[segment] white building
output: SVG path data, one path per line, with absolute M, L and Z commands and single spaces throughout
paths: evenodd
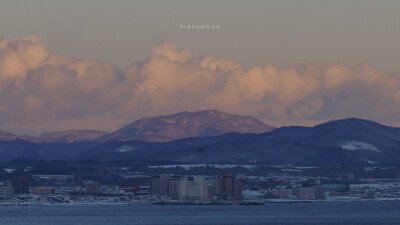
M 10 183 L 6 184 L 2 184 L 1 182 L 0 187 L 0 198 L 6 198 L 14 195 L 14 189 L 11 185 Z
M 209 188 L 209 184 L 208 183 L 203 176 L 195 176 L 193 177 L 185 178 L 181 178 L 178 187 L 178 196 L 180 200 L 191 201 L 206 201 L 210 200 Z

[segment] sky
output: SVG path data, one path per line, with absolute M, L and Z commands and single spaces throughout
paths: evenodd
M 0 129 L 20 134 L 38 134 L 51 131 L 71 129 L 97 129 L 110 131 L 142 117 L 174 113 L 185 110 L 216 109 L 230 113 L 252 115 L 271 125 L 313 125 L 327 120 L 349 117 L 361 117 L 392 125 L 400 126 L 400 122 L 397 118 L 400 112 L 400 13 L 400 1 L 351 0 L 325 1 L 321 0 L 271 1 L 177 1 L 88 0 L 76 1 L 38 0 L 34 1 L 0 0 Z M 218 25 L 219 29 L 186 29 L 183 25 Z

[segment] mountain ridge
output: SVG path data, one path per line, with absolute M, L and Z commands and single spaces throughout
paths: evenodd
M 186 111 L 168 115 L 163 115 L 155 117 L 148 117 L 137 120 L 132 123 L 127 125 L 122 128 L 97 139 L 102 142 L 121 140 L 136 140 L 152 142 L 165 142 L 188 137 L 193 137 L 214 136 L 229 132 L 250 133 L 259 133 L 268 132 L 276 128 L 262 122 L 254 117 L 231 114 L 226 113 L 215 110 L 202 110 L 192 112 Z
M 33 142 L 62 142 L 89 141 L 93 140 L 102 142 L 113 141 L 120 141 L 135 140 L 153 142 L 163 142 L 175 140 L 187 137 L 208 136 L 214 136 L 229 132 L 252 133 L 261 133 L 273 130 L 275 127 L 268 125 L 253 117 L 226 113 L 215 110 L 201 110 L 197 111 L 185 111 L 167 115 L 163 115 L 139 119 L 121 128 L 109 133 L 103 131 L 86 129 L 78 130 L 74 129 L 62 131 L 49 132 L 38 136 L 24 135 L 17 135 L 4 131 L 0 130 L 0 140 L 11 140 L 20 139 Z
M 164 142 L 147 142 L 134 140 L 101 142 L 96 140 L 91 141 L 35 143 L 18 139 L 5 141 L 0 141 L 0 160 L 4 161 L 23 158 L 38 160 L 96 160 L 103 161 L 127 159 L 144 160 L 148 159 L 155 160 L 179 161 L 185 163 L 224 163 L 233 164 L 242 163 L 246 164 L 256 162 L 271 165 L 287 165 L 285 164 L 312 166 L 341 166 L 354 167 L 395 166 L 400 164 L 400 128 L 383 125 L 373 121 L 354 118 L 349 118 L 320 124 L 313 127 L 294 126 L 277 128 L 269 132 L 259 133 L 246 133 L 230 132 L 215 136 L 190 137 Z M 198 151 L 199 145 L 204 150 Z
M 78 156 L 85 158 L 115 160 L 126 158 L 148 158 L 162 160 L 174 160 L 189 163 L 247 163 L 256 161 L 274 165 L 275 164 L 316 165 L 321 166 L 325 165 L 336 166 L 359 166 L 396 165 L 400 164 L 400 129 L 361 119 L 344 119 L 329 123 L 325 123 L 312 127 L 302 127 L 298 126 L 277 128 L 270 132 L 255 134 L 227 133 L 213 137 L 191 137 L 163 143 L 140 143 L 133 141 L 112 142 L 97 146 Z M 196 150 L 199 145 L 204 149 L 200 153 Z
M 97 130 L 88 130 L 84 129 L 80 130 L 72 129 L 71 130 L 59 131 L 45 133 L 38 136 L 26 135 L 17 135 L 1 130 L 0 131 L 0 140 L 2 141 L 23 140 L 36 143 L 45 142 L 67 142 L 84 141 L 93 140 L 97 138 L 106 134 L 106 132 Z

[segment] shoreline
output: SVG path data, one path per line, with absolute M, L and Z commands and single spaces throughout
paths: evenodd
M 372 202 L 395 201 L 400 201 L 399 197 L 398 198 L 387 199 L 346 199 L 324 200 L 290 200 L 276 199 L 272 199 L 265 201 L 255 201 L 233 202 L 186 202 L 182 201 L 172 202 L 113 202 L 82 202 L 60 203 L 36 202 L 17 203 L 9 202 L 0 202 L 0 207 L 6 207 L 19 206 L 23 207 L 30 206 L 92 206 L 107 205 L 111 206 L 116 205 L 202 205 L 206 206 L 215 205 L 239 205 L 243 206 L 250 205 L 256 205 L 279 204 L 291 204 L 306 203 L 327 202 L 325 203 L 334 202 Z

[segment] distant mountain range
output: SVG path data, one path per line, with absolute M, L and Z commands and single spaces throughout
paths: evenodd
M 63 142 L 86 141 L 96 140 L 102 142 L 135 140 L 151 142 L 163 142 L 175 140 L 188 137 L 197 137 L 214 136 L 229 132 L 250 133 L 261 133 L 271 131 L 275 127 L 268 125 L 253 117 L 248 116 L 234 115 L 221 112 L 214 110 L 204 110 L 193 112 L 183 112 L 170 115 L 144 118 L 136 121 L 115 131 L 108 134 L 102 131 L 92 130 L 70 130 L 43 134 L 37 137 L 27 135 L 19 136 L 0 130 L 0 140 L 12 140 L 19 139 L 34 142 Z
M 115 132 L 85 141 L 64 142 L 54 137 L 53 142 L 35 142 L 18 139 L 12 139 L 9 133 L 0 132 L 2 138 L 10 138 L 0 142 L 0 160 L 5 161 L 20 158 L 40 160 L 45 159 L 81 160 L 83 159 L 108 160 L 135 159 L 171 160 L 189 163 L 236 163 L 245 164 L 258 163 L 274 165 L 290 164 L 294 165 L 343 166 L 351 167 L 366 166 L 400 166 L 400 128 L 387 126 L 368 120 L 353 118 L 331 121 L 312 127 L 291 126 L 273 129 L 255 119 L 249 117 L 235 116 L 214 111 L 185 112 L 172 115 L 139 120 Z M 225 133 L 233 128 L 235 132 Z M 129 140 L 130 139 L 148 140 L 147 141 Z M 246 128 L 237 128 L 242 126 L 249 126 Z M 263 129 L 271 130 L 263 133 Z M 179 139 L 167 141 L 178 137 Z
M 214 137 L 206 137 L 186 138 L 165 143 L 151 143 L 134 141 L 120 142 L 112 142 L 99 145 L 76 157 L 83 158 L 117 160 L 129 158 L 146 158 L 162 160 L 173 160 L 194 163 L 252 163 L 256 162 L 273 165 L 280 164 L 331 166 L 396 166 L 400 165 L 400 128 L 385 126 L 372 121 L 353 118 L 332 121 L 313 127 L 303 127 L 297 126 L 277 128 L 270 132 L 259 134 L 228 133 Z M 204 150 L 200 152 L 196 150 L 199 146 Z
M 116 141 L 137 140 L 151 142 L 165 142 L 190 137 L 202 137 L 215 136 L 230 132 L 247 133 L 262 133 L 270 131 L 275 128 L 266 124 L 255 118 L 248 116 L 234 115 L 221 112 L 214 110 L 203 110 L 205 111 L 187 112 L 183 112 L 165 116 L 151 117 L 138 120 L 116 131 L 98 138 L 99 141 Z
M 93 140 L 107 134 L 106 132 L 95 130 L 69 130 L 57 132 L 52 132 L 43 134 L 37 137 L 28 135 L 17 135 L 1 130 L 0 131 L 0 140 L 9 141 L 18 139 L 33 142 L 65 142 L 86 141 Z
M 13 134 L 2 130 L 0 130 L 0 140 L 13 140 L 19 138 L 19 136 Z
M 84 141 L 93 140 L 107 134 L 106 132 L 95 130 L 66 130 L 68 131 L 54 132 L 48 133 L 40 135 L 38 139 L 44 142 L 65 142 Z

